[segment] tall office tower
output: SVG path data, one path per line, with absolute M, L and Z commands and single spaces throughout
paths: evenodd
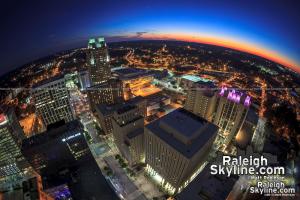
M 144 130 L 144 118 L 140 115 L 138 107 L 130 104 L 126 104 L 120 108 L 116 111 L 114 113 L 112 121 L 113 129 L 113 136 L 116 144 L 119 150 L 131 166 L 138 163 L 142 162 L 144 155 L 144 134 L 143 136 Z
M 195 114 L 208 120 L 208 121 L 212 121 L 214 113 L 217 100 L 217 91 L 214 90 L 215 86 L 212 82 L 206 82 L 201 81 L 194 83 L 190 89 L 188 89 L 186 102 L 185 103 L 184 108 L 189 111 L 193 112 Z
M 91 85 L 96 85 L 102 83 L 106 81 L 110 78 L 111 74 L 109 62 L 109 58 L 107 46 L 103 37 L 98 37 L 100 38 L 93 38 L 89 39 L 87 53 L 87 57 L 88 67 L 91 83 Z
M 117 104 L 111 105 L 97 104 L 96 107 L 96 117 L 101 127 L 105 134 L 111 134 L 113 129 L 112 124 L 112 120 L 114 112 L 125 105 L 129 105 L 129 104 L 137 106 L 139 110 L 139 114 L 144 117 L 146 116 L 146 99 L 140 96 L 137 96 L 125 102 Z
M 58 121 L 63 120 L 66 122 L 68 122 L 74 119 L 74 115 L 73 111 L 71 107 L 69 91 L 67 90 L 66 85 L 65 78 L 62 76 L 58 76 L 53 79 L 43 82 L 35 86 L 33 92 L 33 96 L 35 101 L 36 109 L 37 114 L 42 117 L 42 120 L 45 126 L 47 126 Z
M 218 131 L 218 127 L 204 119 L 184 109 L 180 108 L 145 126 L 144 136 L 145 138 L 145 161 L 147 165 L 146 169 L 147 173 L 161 185 L 161 187 L 171 194 L 179 192 L 191 182 L 201 171 L 207 163 L 206 161 Z
M 90 104 L 90 106 L 94 109 L 97 104 L 101 104 L 110 105 L 122 102 L 123 98 L 122 90 L 122 86 L 121 82 L 118 79 L 112 78 L 107 81 L 103 83 L 89 87 L 87 90 L 88 97 Z
M 25 168 L 29 167 L 26 161 L 21 152 L 21 142 L 25 137 L 22 129 L 17 119 L 13 109 L 6 109 L 6 111 L 0 113 L 0 183 L 3 181 L 12 179 L 22 177 L 24 172 Z
M 219 135 L 219 144 L 221 149 L 225 149 L 227 146 L 237 134 L 241 128 L 244 122 L 246 116 L 249 109 L 250 103 L 250 97 L 244 93 L 239 92 L 234 90 L 227 89 L 226 87 L 222 87 L 221 91 L 219 92 L 218 99 L 216 105 L 217 109 L 216 110 L 216 114 L 213 120 L 215 124 L 219 126 L 220 130 Z
M 58 174 L 59 171 L 63 169 L 67 169 L 74 166 L 80 161 L 90 158 L 90 152 L 84 136 L 84 130 L 82 125 L 77 119 L 72 121 L 65 124 L 62 120 L 48 126 L 48 130 L 41 134 L 35 135 L 31 137 L 24 140 L 22 144 L 22 152 L 34 169 L 41 175 L 45 175 Z

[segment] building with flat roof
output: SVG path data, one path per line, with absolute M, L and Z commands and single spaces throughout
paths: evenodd
M 163 94 L 161 93 L 163 92 L 159 92 L 145 97 L 145 99 L 147 102 L 147 116 L 149 116 L 156 113 L 159 108 L 161 108 L 161 106 L 169 105 L 171 102 L 171 101 L 170 97 Z
M 111 134 L 113 129 L 112 125 L 112 121 L 113 113 L 117 110 L 125 105 L 135 105 L 138 107 L 139 113 L 141 116 L 145 117 L 146 115 L 146 99 L 140 96 L 138 96 L 121 103 L 112 105 L 108 105 L 100 104 L 96 105 L 96 117 L 101 127 L 105 134 Z
M 71 167 L 77 164 L 77 161 L 84 160 L 90 156 L 90 152 L 86 141 L 84 136 L 84 132 L 82 124 L 78 120 L 74 120 L 65 124 L 63 121 L 58 122 L 54 124 L 48 125 L 48 130 L 43 133 L 39 134 L 23 140 L 22 147 L 22 152 L 26 158 L 35 170 L 37 172 L 41 175 L 55 174 L 62 169 Z
M 137 106 L 130 104 L 125 104 L 114 112 L 112 120 L 113 134 L 114 140 L 119 150 L 122 155 L 128 162 L 131 166 L 135 164 L 141 163 L 144 157 L 144 117 L 141 115 Z
M 185 89 L 188 89 L 194 86 L 195 83 L 201 83 L 202 85 L 206 84 L 209 87 L 214 87 L 214 83 L 210 80 L 205 78 L 203 78 L 199 76 L 192 75 L 186 74 L 187 75 L 182 75 L 179 80 L 180 81 L 179 85 Z
M 215 90 L 215 86 L 212 82 L 204 81 L 203 81 L 196 79 L 197 81 L 190 85 L 187 90 L 187 98 L 185 102 L 184 108 L 192 112 L 197 115 L 206 119 L 209 121 L 212 121 L 214 114 L 216 106 L 217 98 L 217 91 Z
M 58 76 L 48 80 L 43 81 L 34 86 L 32 94 L 35 102 L 36 110 L 37 115 L 41 116 L 44 125 L 46 126 L 61 120 L 68 122 L 74 120 L 74 113 L 71 107 L 70 99 L 70 95 L 68 90 L 66 86 L 66 81 L 64 76 Z
M 163 188 L 168 192 L 172 194 L 179 192 L 190 183 L 203 168 L 206 163 L 206 159 L 209 154 L 218 131 L 218 127 L 204 119 L 184 109 L 180 108 L 147 125 L 144 132 L 145 136 L 145 161 L 147 165 L 146 172 Z
M 91 86 L 96 85 L 102 83 L 106 81 L 110 78 L 111 74 L 111 72 L 109 62 L 110 60 L 106 43 L 103 37 L 99 37 L 97 38 L 90 38 L 88 42 L 87 55 L 88 69 L 90 78 Z

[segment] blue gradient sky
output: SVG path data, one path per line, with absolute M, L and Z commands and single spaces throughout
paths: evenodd
M 103 35 L 114 41 L 118 40 L 167 37 L 171 39 L 175 35 L 184 35 L 217 38 L 221 40 L 229 40 L 244 45 L 251 45 L 267 52 L 273 51 L 276 56 L 286 60 L 300 71 L 300 2 L 296 0 L 250 0 L 204 1 L 200 0 L 194 1 L 161 1 L 148 1 L 144 0 L 136 1 L 107 0 L 103 1 L 57 0 L 47 2 L 36 0 L 22 1 L 10 0 L 0 6 L 1 20 L 0 74 L 6 72 L 27 62 L 58 51 L 84 45 L 88 36 Z

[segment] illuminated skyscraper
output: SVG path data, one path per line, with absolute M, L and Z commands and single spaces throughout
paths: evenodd
M 146 169 L 147 173 L 167 191 L 172 194 L 179 192 L 185 187 L 199 174 L 206 164 L 206 159 L 209 154 L 218 131 L 218 127 L 204 119 L 184 109 L 180 108 L 145 126 L 145 130 L 144 134 L 145 140 L 145 161 L 147 165 Z
M 113 130 L 113 134 L 115 142 L 118 148 L 121 153 L 129 163 L 129 165 L 133 165 L 141 162 L 143 158 L 144 152 L 144 118 L 140 114 L 138 107 L 130 104 L 125 104 L 115 112 L 112 119 Z
M 59 76 L 45 82 L 36 85 L 33 91 L 34 101 L 35 99 L 36 110 L 37 114 L 42 117 L 42 120 L 45 126 L 56 122 L 62 120 L 68 122 L 74 119 L 74 115 L 73 111 L 71 107 L 69 92 L 66 87 L 65 77 Z
M 102 83 L 106 81 L 110 78 L 111 74 L 109 62 L 109 58 L 107 46 L 103 37 L 99 37 L 97 38 L 93 38 L 89 39 L 87 53 L 87 58 L 88 68 L 91 84 L 92 85 L 96 85 Z
M 12 109 L 9 109 L 5 112 L 0 113 L 0 182 L 6 180 L 14 179 L 14 178 L 22 176 L 23 173 L 26 167 L 28 167 L 27 163 L 25 159 L 21 153 L 21 143 L 23 138 L 25 137 L 22 129 L 17 119 L 15 114 Z
M 216 108 L 216 113 L 213 122 L 220 127 L 219 136 L 220 140 L 219 141 L 221 145 L 225 148 L 232 140 L 237 134 L 241 128 L 244 122 L 246 116 L 249 109 L 250 103 L 250 97 L 244 93 L 239 92 L 234 90 L 235 89 L 230 90 L 225 87 L 223 87 L 219 93 L 218 98 L 216 105 L 217 109 Z

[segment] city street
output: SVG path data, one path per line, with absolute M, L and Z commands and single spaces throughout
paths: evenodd
M 100 137 L 98 134 L 94 124 L 96 120 L 91 113 L 86 112 L 80 116 L 82 122 L 86 130 L 91 137 L 92 138 L 92 142 L 89 147 L 98 165 L 106 179 L 109 181 L 114 190 L 121 199 L 132 200 L 142 200 L 151 199 L 154 197 L 162 197 L 164 194 L 160 192 L 156 186 L 151 182 L 145 178 L 143 172 L 138 174 L 137 177 L 131 178 L 127 175 L 124 169 L 123 169 L 115 158 L 115 155 L 120 154 L 113 142 L 112 136 Z M 107 165 L 113 172 L 113 176 L 107 176 L 104 169 Z

